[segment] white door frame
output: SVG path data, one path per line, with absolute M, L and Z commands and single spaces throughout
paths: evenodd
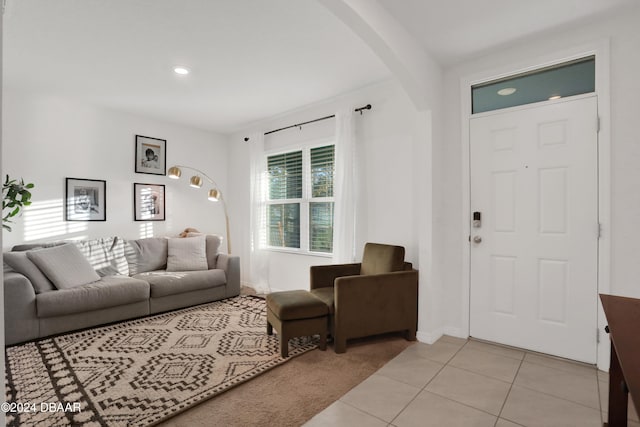
M 596 57 L 596 79 L 595 86 L 598 99 L 598 114 L 600 121 L 600 130 L 598 136 L 598 215 L 601 226 L 601 236 L 598 242 L 598 293 L 610 293 L 611 227 L 610 201 L 611 193 L 610 89 L 609 56 L 609 39 L 598 42 L 572 48 L 561 52 L 557 52 L 538 58 L 501 67 L 474 75 L 461 78 L 460 85 L 461 107 L 462 197 L 461 224 L 462 260 L 461 307 L 462 319 L 462 336 L 469 336 L 470 324 L 470 245 L 468 241 L 470 234 L 470 146 L 469 121 L 471 117 L 471 89 L 473 85 L 522 73 L 592 55 Z M 598 331 L 593 332 L 599 334 L 597 354 L 597 364 L 599 369 L 608 371 L 610 346 L 608 337 L 604 330 L 606 319 L 600 303 L 598 303 Z

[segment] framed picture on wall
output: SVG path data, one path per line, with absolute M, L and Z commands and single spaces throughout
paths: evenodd
M 165 185 L 153 184 L 134 183 L 134 221 L 165 221 Z
M 135 172 L 140 173 L 160 175 L 166 175 L 166 140 L 138 135 L 135 135 Z
M 71 178 L 66 178 L 65 195 L 65 221 L 106 221 L 106 181 L 102 180 Z

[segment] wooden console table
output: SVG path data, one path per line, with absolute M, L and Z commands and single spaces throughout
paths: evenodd
M 608 422 L 603 426 L 614 427 L 627 427 L 628 394 L 632 395 L 631 399 L 636 409 L 640 414 L 640 299 L 630 298 L 601 294 L 600 297 L 607 320 L 611 344 L 611 358 L 609 376 L 609 397 Z

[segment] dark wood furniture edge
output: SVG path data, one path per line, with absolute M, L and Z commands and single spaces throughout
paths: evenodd
M 626 427 L 628 416 L 628 397 L 629 393 L 637 411 L 640 407 L 640 337 L 637 333 L 637 329 L 640 324 L 640 300 L 631 298 L 600 294 L 602 305 L 609 325 L 606 331 L 610 333 L 611 347 L 611 352 L 609 378 L 609 395 L 608 422 L 603 425 L 610 427 Z

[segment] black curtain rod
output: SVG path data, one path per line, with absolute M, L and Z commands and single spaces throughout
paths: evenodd
M 334 115 L 327 116 L 308 121 L 296 124 L 281 128 L 269 131 L 264 133 L 265 136 L 270 134 L 289 129 L 297 127 L 301 127 L 301 126 L 320 121 L 336 117 Z M 370 110 L 372 107 L 370 103 L 365 106 L 354 109 L 355 112 L 360 112 L 361 115 L 363 110 Z M 249 137 L 245 137 L 243 141 L 249 141 Z

